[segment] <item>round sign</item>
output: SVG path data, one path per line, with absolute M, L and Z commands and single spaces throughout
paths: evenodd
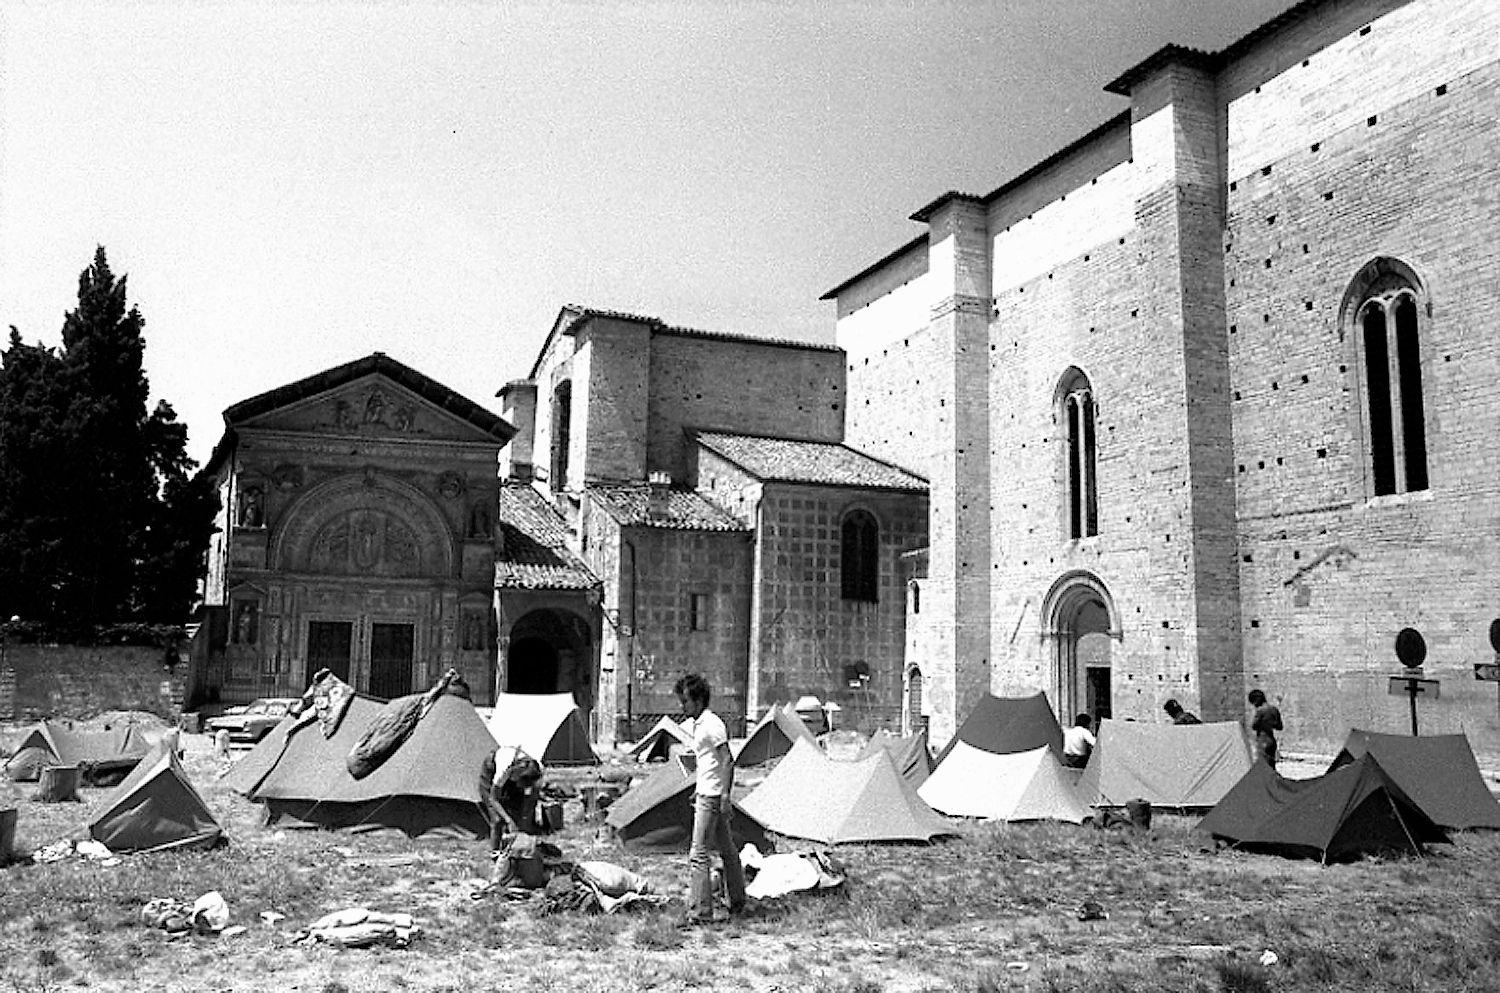
M 1420 668 L 1425 660 L 1427 650 L 1424 638 L 1416 629 L 1407 627 L 1401 630 L 1395 638 L 1395 649 L 1398 660 L 1405 666 L 1409 668 Z
M 1498 655 L 1500 652 L 1500 618 L 1495 619 L 1497 620 L 1492 621 L 1489 630 L 1489 640 L 1492 647 Z

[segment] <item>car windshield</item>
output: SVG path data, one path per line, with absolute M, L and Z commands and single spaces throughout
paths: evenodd
M 248 714 L 262 714 L 271 713 L 272 704 L 268 701 L 262 700 L 256 700 L 244 711 Z

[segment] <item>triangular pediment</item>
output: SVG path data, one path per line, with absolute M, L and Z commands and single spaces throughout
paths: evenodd
M 477 442 L 503 446 L 516 431 L 509 423 L 446 387 L 378 352 L 371 356 L 328 370 L 237 404 L 224 413 L 229 428 L 239 431 L 250 429 L 316 435 L 433 442 Z

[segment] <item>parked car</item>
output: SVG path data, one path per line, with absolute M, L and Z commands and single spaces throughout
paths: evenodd
M 221 730 L 228 731 L 231 742 L 256 744 L 287 715 L 289 707 L 296 701 L 289 698 L 263 698 L 255 700 L 246 707 L 234 713 L 228 713 L 209 719 L 205 725 L 208 732 L 214 734 Z

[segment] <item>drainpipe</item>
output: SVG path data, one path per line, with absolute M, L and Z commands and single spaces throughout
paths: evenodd
M 629 556 L 629 572 L 628 621 L 622 620 L 618 633 L 624 641 L 624 659 L 627 676 L 626 683 L 626 738 L 634 741 L 633 726 L 633 691 L 636 678 L 634 659 L 634 644 L 636 629 L 637 583 L 636 550 L 634 544 L 628 540 L 622 540 L 622 548 Z

